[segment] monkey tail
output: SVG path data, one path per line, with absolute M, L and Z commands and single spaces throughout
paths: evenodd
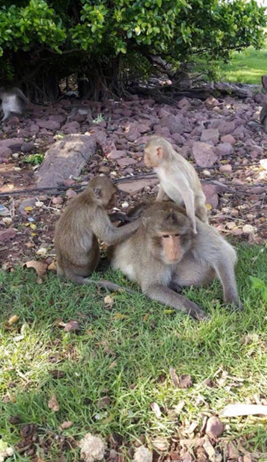
M 96 280 L 91 280 L 93 279 L 84 278 L 82 283 L 88 285 L 93 284 L 100 288 L 105 288 L 111 291 L 118 291 L 116 290 L 124 291 L 130 294 L 137 294 L 139 293 L 133 290 L 119 285 L 106 280 L 100 280 L 102 281 Z

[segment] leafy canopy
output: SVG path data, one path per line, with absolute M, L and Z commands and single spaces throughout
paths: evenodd
M 178 62 L 192 59 L 192 55 L 196 53 L 204 55 L 209 59 L 228 58 L 230 49 L 246 47 L 252 45 L 259 48 L 263 44 L 264 36 L 263 32 L 266 25 L 265 9 L 259 6 L 255 0 L 234 0 L 230 2 L 215 0 L 59 0 L 18 0 L 13 5 L 14 0 L 0 0 L 0 56 L 9 57 L 15 52 L 35 52 L 52 51 L 59 54 L 72 50 L 79 51 L 96 62 L 101 58 L 112 59 L 121 54 L 138 53 L 145 56 L 149 53 L 160 55 Z

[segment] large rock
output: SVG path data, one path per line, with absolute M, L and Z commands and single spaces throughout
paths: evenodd
M 39 170 L 37 183 L 38 187 L 53 187 L 58 185 L 71 176 L 79 176 L 81 170 L 89 160 L 91 156 L 95 154 L 96 148 L 96 142 L 94 138 L 88 135 L 72 134 L 73 135 L 68 135 L 63 139 L 58 141 L 46 152 L 44 161 Z
M 158 179 L 141 179 L 139 180 L 129 180 L 129 182 L 125 182 L 118 184 L 118 188 L 122 191 L 131 195 L 133 195 L 139 192 L 143 189 L 148 186 L 152 186 L 158 183 Z
M 213 166 L 216 161 L 217 161 L 219 157 L 215 152 L 215 147 L 206 143 L 196 141 L 193 144 L 192 152 L 193 150 L 193 155 L 198 166 L 203 167 L 209 167 Z

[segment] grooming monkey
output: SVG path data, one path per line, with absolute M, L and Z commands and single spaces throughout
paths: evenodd
M 194 235 L 192 223 L 182 208 L 170 201 L 156 202 L 147 208 L 141 217 L 142 223 L 135 234 L 126 240 L 113 246 L 110 251 L 111 257 L 111 264 L 114 269 L 120 269 L 128 278 L 141 286 L 142 292 L 152 299 L 188 314 L 197 319 L 204 319 L 204 313 L 202 309 L 190 300 L 174 291 L 179 289 L 183 286 L 198 286 L 209 283 L 217 276 L 223 285 L 224 301 L 241 308 L 238 295 L 235 277 L 234 268 L 236 261 L 236 255 L 235 251 L 214 228 L 196 218 L 197 235 Z
M 55 248 L 57 256 L 57 272 L 58 276 L 63 275 L 76 284 L 95 284 L 100 287 L 104 287 L 110 290 L 116 290 L 121 287 L 108 281 L 94 281 L 86 278 L 95 270 L 99 263 L 100 259 L 100 253 L 97 239 L 104 241 L 108 246 L 119 242 L 128 237 L 135 232 L 141 222 L 137 220 L 119 228 L 114 227 L 110 220 L 106 209 L 114 205 L 115 195 L 117 191 L 117 187 L 112 183 L 110 179 L 104 176 L 97 176 L 90 181 L 86 189 L 76 197 L 72 199 L 60 218 L 56 225 L 55 238 Z
M 207 210 L 205 206 L 205 197 L 197 174 L 193 166 L 174 150 L 171 145 L 166 139 L 156 136 L 152 136 L 145 147 L 144 154 L 144 162 L 147 167 L 152 167 L 159 177 L 160 187 L 156 201 L 162 201 L 166 195 L 179 205 L 185 205 L 187 214 L 192 221 L 194 234 L 197 234 L 195 214 L 203 223 L 208 223 Z
M 29 101 L 24 94 L 19 88 L 15 87 L 8 89 L 1 87 L 0 89 L 1 109 L 3 112 L 4 116 L 1 121 L 7 120 L 11 115 L 15 114 L 22 115 L 24 111 L 26 106 L 29 102 Z

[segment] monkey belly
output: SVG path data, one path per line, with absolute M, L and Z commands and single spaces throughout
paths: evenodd
M 210 284 L 215 278 L 216 274 L 214 270 L 207 264 L 198 261 L 193 258 L 193 256 L 187 256 L 177 265 L 176 265 L 174 281 L 179 285 L 183 287 L 192 286 L 198 287 Z

